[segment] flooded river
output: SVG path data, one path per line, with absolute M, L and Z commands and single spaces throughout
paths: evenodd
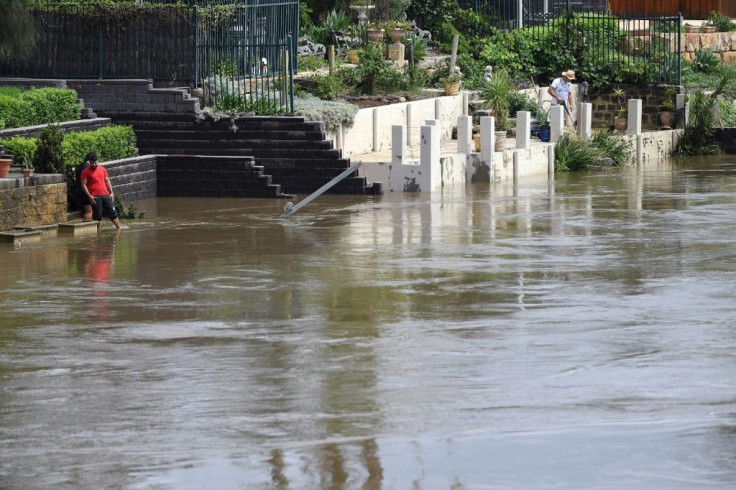
M 390 194 L 380 197 L 325 196 L 287 220 L 277 220 L 285 202 L 269 200 L 159 199 L 137 203 L 147 217 L 128 221 L 119 236 L 108 221 L 98 237 L 57 238 L 19 249 L 2 248 L 0 258 L 0 488 L 261 489 L 736 489 L 736 159 L 728 157 L 559 176 L 552 186 L 544 180 L 499 185 L 475 184 L 428 194 Z

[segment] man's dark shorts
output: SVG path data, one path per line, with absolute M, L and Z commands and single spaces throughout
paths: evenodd
M 118 215 L 114 205 L 112 197 L 109 195 L 102 195 L 100 196 L 95 196 L 95 205 L 92 206 L 93 210 L 93 219 L 97 221 L 101 220 L 104 215 L 112 219 L 118 218 Z

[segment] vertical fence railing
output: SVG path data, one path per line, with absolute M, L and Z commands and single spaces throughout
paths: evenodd
M 281 111 L 293 111 L 293 88 L 291 83 L 276 83 L 275 78 L 289 79 L 291 73 L 283 73 L 281 58 L 289 52 L 288 72 L 295 70 L 299 9 L 298 0 L 145 0 L 146 5 L 107 10 L 99 15 L 100 4 L 83 0 L 74 3 L 50 1 L 44 5 L 36 4 L 34 12 L 38 34 L 32 55 L 22 58 L 0 57 L 0 76 L 44 78 L 150 78 L 156 81 L 191 84 L 196 87 L 212 80 L 218 68 L 227 80 L 222 84 L 230 95 L 248 95 L 263 104 L 277 105 Z M 285 87 L 290 91 L 286 105 L 280 103 L 282 97 L 274 92 Z M 230 60 L 231 66 L 224 66 L 225 60 Z

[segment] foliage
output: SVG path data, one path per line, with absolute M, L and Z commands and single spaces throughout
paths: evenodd
M 567 171 L 584 170 L 594 165 L 601 155 L 598 149 L 590 142 L 573 135 L 563 135 L 555 147 L 554 158 L 555 171 Z
M 13 128 L 67 121 L 81 119 L 81 107 L 78 102 L 77 93 L 73 90 L 47 87 L 27 90 L 12 89 L 4 89 L 0 94 L 0 111 L 6 128 Z
M 510 78 L 508 74 L 504 69 L 494 71 L 492 78 L 482 86 L 480 96 L 483 101 L 483 107 L 491 110 L 495 119 L 496 128 L 500 131 L 509 129 L 508 113 L 510 106 L 510 98 L 513 91 L 513 86 Z
M 716 11 L 711 11 L 708 17 L 707 24 L 710 25 L 715 26 L 717 32 L 730 32 L 736 30 L 736 27 L 729 17 Z
M 616 112 L 616 117 L 627 117 L 628 113 L 627 103 L 625 93 L 622 88 L 617 88 L 612 91 L 618 105 L 618 108 Z
M 672 87 L 668 87 L 666 91 L 665 97 L 662 103 L 657 106 L 658 111 L 663 112 L 671 112 L 675 111 L 676 94 L 677 94 L 676 90 Z
M 327 130 L 335 133 L 341 125 L 347 128 L 352 127 L 355 116 L 359 108 L 355 105 L 337 101 L 325 101 L 313 96 L 309 94 L 300 94 L 294 98 L 294 115 L 301 116 L 313 121 L 323 121 Z
M 418 36 L 413 32 L 408 32 L 405 41 L 407 45 L 411 44 L 412 46 L 414 62 L 417 63 L 423 61 L 427 57 L 429 48 L 426 41 Z
M 5 152 L 15 156 L 16 161 L 28 158 L 32 160 L 36 149 L 36 138 L 25 138 L 21 136 L 14 136 L 13 138 L 0 140 L 0 144 L 5 146 Z
M 138 213 L 137 209 L 134 203 L 126 206 L 124 200 L 117 194 L 115 194 L 114 199 L 114 205 L 118 213 L 120 218 L 127 219 L 134 219 L 138 218 L 141 219 L 145 217 L 145 211 Z
M 303 34 L 305 29 L 309 27 L 313 24 L 311 17 L 313 11 L 307 2 L 299 2 L 299 19 L 300 33 Z
M 73 166 L 84 160 L 85 156 L 91 149 L 95 150 L 100 161 L 108 161 L 137 156 L 136 138 L 132 127 L 119 125 L 104 127 L 94 131 L 70 132 L 65 134 L 63 146 L 63 159 L 66 166 Z
M 7 57 L 15 56 L 21 58 L 29 54 L 36 36 L 36 30 L 32 15 L 29 9 L 27 0 L 0 0 L 0 56 Z
M 592 145 L 598 150 L 599 155 L 611 158 L 617 166 L 623 165 L 629 162 L 632 156 L 633 150 L 631 141 L 625 138 L 618 137 L 611 131 L 607 129 L 601 129 L 594 132 L 591 141 Z
M 539 106 L 536 101 L 528 96 L 524 93 L 519 91 L 511 91 L 509 98 L 509 108 L 508 112 L 511 117 L 517 117 L 516 115 L 518 111 L 527 111 L 531 113 L 531 116 L 539 121 L 540 125 L 544 125 L 548 123 L 548 113 Z
M 696 91 L 690 95 L 690 107 L 688 124 L 679 140 L 677 145 L 673 152 L 676 155 L 699 155 L 717 154 L 721 153 L 721 148 L 714 139 L 715 125 L 713 109 L 717 101 L 717 97 L 709 96 L 701 91 Z
M 322 58 L 316 56 L 308 55 L 303 56 L 299 56 L 297 59 L 298 65 L 298 71 L 316 71 L 322 68 L 327 66 L 327 61 Z
M 376 94 L 378 80 L 387 76 L 386 72 L 392 69 L 392 65 L 389 61 L 385 60 L 382 45 L 379 43 L 372 43 L 360 50 L 360 58 L 357 66 L 354 70 L 354 75 L 359 81 L 358 88 L 361 93 Z
M 451 25 L 459 14 L 460 8 L 456 0 L 413 0 L 407 10 L 407 14 L 408 18 L 418 20 L 424 29 L 429 30 L 436 38 L 442 31 L 442 27 L 445 23 Z M 451 40 L 452 35 L 448 34 Z
M 719 99 L 718 104 L 718 112 L 721 122 L 720 127 L 736 128 L 736 107 L 730 100 Z
M 237 94 L 226 94 L 217 100 L 211 107 L 217 111 L 233 111 L 243 114 L 268 115 L 278 115 L 283 112 L 279 100 L 275 97 L 261 97 L 253 98 Z
M 316 74 L 309 77 L 309 79 L 316 85 L 313 91 L 314 95 L 324 100 L 334 100 L 339 97 L 344 90 L 345 86 L 341 78 L 337 75 L 324 75 Z
M 53 174 L 62 173 L 63 169 L 63 156 L 62 143 L 64 139 L 64 135 L 58 125 L 52 124 L 43 129 L 37 141 L 37 147 L 34 154 L 33 163 L 34 168 L 40 173 L 51 173 Z
M 696 50 L 695 57 L 692 63 L 692 68 L 694 72 L 711 73 L 720 65 L 720 59 L 712 52 L 708 50 Z
M 210 70 L 212 74 L 218 75 L 222 77 L 227 77 L 232 78 L 238 75 L 238 71 L 236 62 L 232 58 L 223 56 L 221 57 L 217 57 L 212 61 Z
M 398 21 L 402 21 L 407 17 L 406 13 L 407 9 L 411 3 L 411 0 L 393 0 L 389 3 L 388 10 L 388 15 L 390 19 Z
M 61 145 L 62 167 L 72 167 L 78 164 L 91 149 L 95 149 L 101 162 L 131 157 L 137 154 L 135 134 L 131 126 L 107 126 L 94 131 L 74 132 L 65 133 Z M 33 162 L 33 166 L 39 172 L 47 172 L 46 165 L 38 166 L 37 148 L 39 139 L 16 136 L 9 139 L 0 140 L 0 144 L 5 145 L 7 153 L 12 154 L 18 158 L 29 157 Z

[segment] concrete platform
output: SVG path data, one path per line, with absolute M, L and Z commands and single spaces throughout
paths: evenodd
M 0 233 L 0 242 L 7 243 L 12 243 L 15 248 L 19 248 L 25 244 L 34 243 L 40 243 L 42 238 L 43 232 L 39 230 L 32 231 L 20 230 L 15 230 L 11 231 Z
M 58 230 L 59 234 L 78 236 L 97 234 L 98 221 L 71 221 L 73 222 L 61 223 L 58 226 Z
M 15 230 L 20 231 L 41 231 L 43 238 L 56 237 L 58 233 L 58 224 L 50 224 L 48 225 L 19 225 L 14 227 Z

